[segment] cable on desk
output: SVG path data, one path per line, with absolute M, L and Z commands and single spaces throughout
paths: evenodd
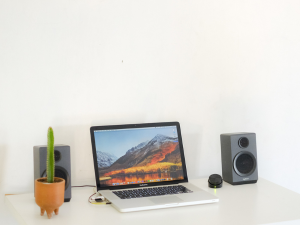
M 88 198 L 88 202 L 92 204 L 101 205 L 107 204 L 111 204 L 112 203 L 105 198 L 99 193 L 97 191 L 96 187 L 94 186 L 89 185 L 85 185 L 83 186 L 89 187 L 93 187 L 93 191 L 94 193 Z M 96 195 L 98 194 L 98 196 L 95 197 L 97 198 L 92 199 L 93 196 Z M 84 187 L 82 186 L 77 186 L 80 187 Z
M 95 195 L 97 194 L 101 196 L 96 190 L 96 186 L 94 185 L 82 185 L 80 186 L 71 186 L 72 188 L 79 187 L 93 187 L 94 194 L 93 194 L 88 198 L 88 202 L 92 204 L 102 205 L 103 204 L 111 204 L 111 202 L 110 202 L 106 199 L 103 197 L 103 200 L 102 198 L 94 199 L 94 201 L 91 201 L 91 198 Z
M 88 202 L 92 204 L 101 205 L 110 204 L 112 203 L 103 197 L 103 200 L 102 198 L 94 199 L 94 201 L 91 201 L 91 199 L 94 195 L 98 194 L 101 195 L 97 192 L 93 194 L 88 198 Z
M 88 199 L 88 202 L 91 203 L 92 203 L 90 200 L 92 196 L 93 196 L 98 193 L 96 193 L 92 194 Z

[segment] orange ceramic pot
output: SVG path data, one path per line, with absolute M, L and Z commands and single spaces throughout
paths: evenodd
M 57 216 L 59 209 L 59 207 L 64 203 L 65 181 L 65 180 L 61 178 L 55 177 L 54 179 L 54 183 L 47 183 L 47 178 L 40 178 L 35 180 L 35 201 L 37 204 L 41 209 L 41 215 L 44 215 L 45 210 L 49 219 L 52 217 L 53 211 Z

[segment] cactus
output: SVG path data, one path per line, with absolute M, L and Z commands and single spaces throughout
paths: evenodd
M 53 183 L 54 181 L 55 172 L 54 167 L 55 169 L 54 151 L 54 136 L 52 127 L 49 127 L 48 130 L 47 139 L 48 137 L 47 144 L 47 182 L 49 183 Z

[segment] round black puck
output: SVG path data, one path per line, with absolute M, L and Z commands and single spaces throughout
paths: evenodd
M 221 188 L 223 183 L 222 177 L 220 175 L 216 174 L 213 174 L 209 176 L 208 182 L 208 186 L 211 188 Z

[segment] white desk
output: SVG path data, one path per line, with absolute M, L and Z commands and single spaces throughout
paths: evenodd
M 35 204 L 33 193 L 18 195 L 6 196 L 6 204 L 10 209 L 20 224 L 33 225 L 47 224 L 62 225 L 118 224 L 127 225 L 141 224 L 145 225 L 162 224 L 202 224 L 206 225 L 211 224 L 227 224 L 231 225 L 238 224 L 264 224 L 295 220 L 299 220 L 300 225 L 300 195 L 264 179 L 260 179 L 256 184 L 252 184 L 235 186 L 225 183 L 221 189 L 210 189 L 207 185 L 207 179 L 195 179 L 190 182 L 219 197 L 220 201 L 217 203 L 155 210 L 126 213 L 120 213 L 110 205 L 94 205 L 87 202 L 88 198 L 93 192 L 93 188 L 73 188 L 72 197 L 71 202 L 63 204 L 60 208 L 60 212 L 58 216 L 53 215 L 52 219 L 48 220 L 46 215 L 40 216 L 40 208 Z

